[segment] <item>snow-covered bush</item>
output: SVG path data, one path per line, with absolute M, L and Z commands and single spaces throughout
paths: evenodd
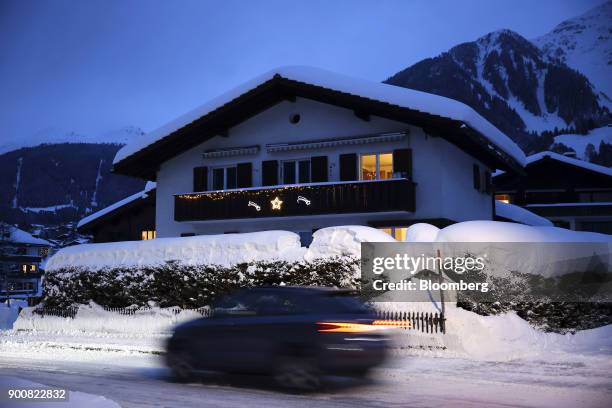
M 290 262 L 282 260 L 249 262 L 229 266 L 184 264 L 170 261 L 157 266 L 137 266 L 108 268 L 92 271 L 84 267 L 72 268 L 60 268 L 47 273 L 44 284 L 44 305 L 48 307 L 64 307 L 75 304 L 86 304 L 92 301 L 100 305 L 110 307 L 126 307 L 132 305 L 145 305 L 152 301 L 161 307 L 178 306 L 185 308 L 194 308 L 210 305 L 214 299 L 236 288 L 256 286 L 292 285 L 332 286 L 354 288 L 358 286 L 359 272 L 359 259 L 351 256 L 337 256 L 335 257 L 314 259 L 310 261 Z

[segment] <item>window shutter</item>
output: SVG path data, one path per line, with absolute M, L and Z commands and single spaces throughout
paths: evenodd
M 193 191 L 196 192 L 206 191 L 208 186 L 208 172 L 206 166 L 202 166 L 200 167 L 195 167 L 193 170 Z
M 327 156 L 317 156 L 311 158 L 311 166 L 312 182 L 328 182 L 328 160 Z
M 478 165 L 474 163 L 473 168 L 473 186 L 476 190 L 480 191 L 481 185 L 480 169 Z
M 278 185 L 278 161 L 274 160 L 262 161 L 262 186 Z
M 393 169 L 394 177 L 400 177 L 410 179 L 412 178 L 412 149 L 398 149 L 393 151 Z
M 248 162 L 249 163 L 241 163 L 237 164 L 237 188 L 245 188 L 252 187 L 252 163 Z
M 357 180 L 357 154 L 353 153 L 349 154 L 342 154 L 339 156 L 340 168 L 340 181 L 352 181 Z
M 485 173 L 485 191 L 487 194 L 491 194 L 492 192 L 492 181 L 491 172 L 488 170 L 486 170 Z

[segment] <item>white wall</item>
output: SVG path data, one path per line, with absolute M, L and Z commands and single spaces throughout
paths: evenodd
M 193 168 L 199 166 L 218 166 L 253 161 L 253 186 L 261 185 L 261 161 L 303 158 L 328 154 L 329 181 L 339 180 L 339 155 L 345 153 L 390 152 L 396 148 L 409 147 L 413 149 L 413 173 L 416 184 L 416 213 L 400 215 L 404 218 L 448 218 L 458 220 L 491 218 L 491 197 L 472 189 L 472 166 L 476 160 L 441 138 L 427 136 L 421 129 L 398 122 L 372 116 L 370 121 L 360 120 L 350 110 L 305 99 L 299 98 L 294 102 L 284 101 L 229 130 L 229 137 L 216 137 L 161 164 L 158 172 L 156 202 L 157 207 L 156 222 L 158 237 L 178 236 L 182 233 L 211 234 L 232 231 L 242 232 L 266 229 L 287 229 L 295 231 L 310 231 L 313 225 L 322 227 L 330 225 L 364 223 L 368 220 L 381 219 L 398 219 L 400 214 L 391 214 L 339 216 L 309 217 L 303 218 L 236 221 L 174 222 L 174 194 L 191 192 L 193 187 Z M 327 149 L 267 153 L 265 144 L 272 143 L 363 135 L 373 133 L 407 130 L 411 133 L 403 142 L 336 147 Z M 257 155 L 209 159 L 202 158 L 203 150 L 244 146 L 259 145 L 261 149 Z M 300 113 L 301 119 L 298 124 L 290 124 L 289 117 L 294 113 Z

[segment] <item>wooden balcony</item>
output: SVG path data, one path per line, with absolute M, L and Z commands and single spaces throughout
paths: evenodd
M 415 183 L 406 179 L 390 179 L 388 180 L 344 182 L 262 187 L 175 195 L 175 207 L 174 220 L 179 221 L 200 221 L 247 218 L 281 217 L 338 214 L 385 212 L 415 212 Z

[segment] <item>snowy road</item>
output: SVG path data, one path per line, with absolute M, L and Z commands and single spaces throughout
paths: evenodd
M 4 357 L 0 352 L 0 376 L 8 375 L 43 384 L 103 396 L 116 402 L 123 407 L 192 407 L 253 407 L 257 406 L 276 407 L 505 407 L 513 406 L 534 407 L 608 407 L 612 401 L 612 362 L 608 359 L 595 358 L 573 362 L 567 361 L 556 363 L 540 361 L 480 362 L 461 359 L 417 356 L 397 356 L 392 364 L 375 372 L 370 381 L 358 384 L 336 381 L 324 391 L 309 395 L 292 395 L 272 389 L 267 382 L 251 378 L 212 377 L 198 383 L 179 384 L 168 381 L 168 372 L 160 365 L 158 357 L 95 352 L 96 357 L 92 359 L 92 352 L 74 352 L 71 360 L 56 360 L 49 356 L 38 358 L 34 355 L 29 358 Z

